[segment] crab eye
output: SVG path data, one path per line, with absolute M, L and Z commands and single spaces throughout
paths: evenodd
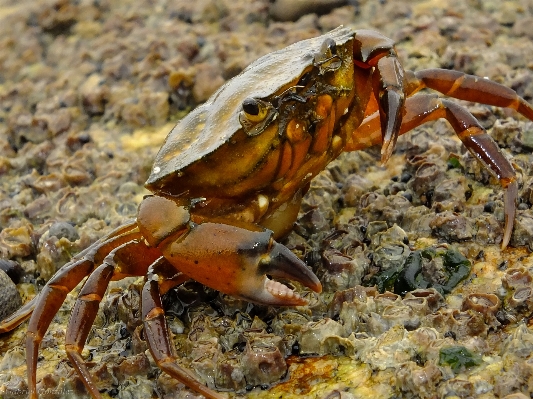
M 242 104 L 242 108 L 247 119 L 251 122 L 257 123 L 265 119 L 268 114 L 268 107 L 261 101 L 254 98 L 246 98 Z
M 249 97 L 244 100 L 242 104 L 242 110 L 239 114 L 239 120 L 246 133 L 250 136 L 255 136 L 259 134 L 276 118 L 277 112 L 270 103 L 256 98 Z
M 337 53 L 337 49 L 336 44 L 334 40 L 330 38 L 327 38 L 322 44 L 321 49 L 321 53 L 325 55 L 326 57 L 330 57 L 336 55 Z
M 309 81 L 310 81 L 312 76 L 311 72 L 308 71 L 301 76 L 297 84 L 297 86 L 306 86 Z

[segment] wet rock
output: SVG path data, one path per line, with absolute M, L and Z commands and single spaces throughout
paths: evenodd
M 437 214 L 429 224 L 430 227 L 434 235 L 448 241 L 459 241 L 471 239 L 474 233 L 473 227 L 471 221 L 467 218 L 461 215 L 448 211 L 446 211 L 441 214 Z
M 286 0 L 276 0 L 270 3 L 269 12 L 272 18 L 279 21 L 294 21 L 306 14 L 310 13 L 323 14 L 327 13 L 335 8 L 350 3 L 346 0 L 298 0 L 294 1 Z
M 242 356 L 242 360 L 246 381 L 253 386 L 267 384 L 271 384 L 278 381 L 287 371 L 287 365 L 283 356 L 280 351 L 279 346 L 282 338 L 267 334 L 254 337 L 247 342 L 246 347 Z
M 206 101 L 224 82 L 224 80 L 220 73 L 220 69 L 207 63 L 196 64 L 196 72 L 192 94 L 194 99 L 197 104 Z
M 0 259 L 0 269 L 12 280 L 14 284 L 18 284 L 20 280 L 24 275 L 24 270 L 20 264 L 20 263 L 12 260 L 4 259 Z
M 0 320 L 2 320 L 13 313 L 20 307 L 22 306 L 22 300 L 18 291 L 14 283 L 8 275 L 2 270 L 0 270 Z
M 0 233 L 0 256 L 3 258 L 25 257 L 30 255 L 33 250 L 33 245 L 32 234 L 33 230 L 31 225 L 27 224 L 24 224 L 19 227 L 5 228 Z
M 413 362 L 407 362 L 407 363 L 399 367 L 396 372 L 396 380 L 397 388 L 402 392 L 412 394 L 420 398 L 433 398 L 437 385 L 443 378 L 442 373 L 437 366 L 431 363 L 423 367 L 420 366 Z
M 69 223 L 65 222 L 56 222 L 50 226 L 49 232 L 49 236 L 54 236 L 60 239 L 64 237 L 65 238 L 72 242 L 79 239 L 79 235 L 73 225 Z
M 462 305 L 461 310 L 464 311 L 471 309 L 482 314 L 486 323 L 491 327 L 494 328 L 498 327 L 500 324 L 496 319 L 496 314 L 500 307 L 501 302 L 497 296 L 493 294 L 472 293 L 464 298 Z
M 109 98 L 109 89 L 107 85 L 106 86 L 104 77 L 98 74 L 92 74 L 87 79 L 80 87 L 80 94 L 82 103 L 85 110 L 90 116 L 97 115 L 101 115 L 104 113 L 106 104 Z
M 470 311 L 462 312 L 456 309 L 441 309 L 437 312 L 429 315 L 422 321 L 422 325 L 435 328 L 436 329 L 443 334 L 449 331 L 453 332 L 457 339 L 462 339 L 473 336 L 486 336 L 489 327 L 484 323 L 483 315 L 477 312 Z

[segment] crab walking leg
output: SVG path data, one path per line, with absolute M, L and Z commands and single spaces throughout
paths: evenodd
M 374 94 L 378 100 L 381 125 L 382 140 L 381 157 L 382 164 L 385 164 L 392 154 L 398 137 L 402 121 L 405 99 L 403 84 L 404 71 L 395 54 L 393 56 L 389 55 L 379 59 L 376 69 L 373 75 Z
M 383 164 L 390 158 L 396 143 L 402 121 L 405 100 L 404 87 L 404 69 L 398 60 L 393 41 L 377 32 L 366 30 L 357 31 L 354 44 L 354 63 L 361 68 L 375 67 L 372 78 L 373 91 L 378 103 L 381 125 L 382 140 L 381 159 Z
M 180 367 L 177 363 L 177 358 L 173 353 L 173 347 L 169 336 L 167 324 L 161 302 L 160 286 L 165 280 L 163 277 L 157 274 L 157 263 L 154 266 L 149 268 L 147 279 L 143 287 L 142 294 L 142 316 L 146 339 L 151 354 L 158 367 L 174 378 L 178 380 L 194 391 L 201 394 L 210 399 L 225 399 L 225 396 L 219 394 L 202 384 L 187 370 Z M 188 278 L 186 277 L 181 281 L 175 281 L 174 286 L 184 281 Z
M 26 335 L 26 356 L 28 383 L 31 399 L 37 399 L 36 382 L 36 376 L 38 353 L 39 346 L 52 320 L 64 301 L 68 293 L 74 289 L 83 279 L 93 271 L 95 263 L 100 263 L 104 256 L 115 247 L 120 245 L 125 241 L 131 240 L 132 236 L 139 235 L 134 222 L 118 229 L 109 235 L 113 238 L 99 241 L 81 253 L 68 264 L 64 266 L 52 277 L 39 294 L 34 306 L 34 311 L 30 319 Z
M 16 311 L 16 312 L 0 322 L 0 334 L 10 331 L 14 329 L 31 316 L 32 313 L 35 309 L 40 297 L 39 295 L 29 301 Z M 70 265 L 76 263 L 78 258 L 79 260 L 85 256 L 88 260 L 92 257 L 98 258 L 98 253 L 105 254 L 105 249 L 97 251 L 100 247 L 98 246 L 110 241 L 110 239 L 127 233 L 136 228 L 136 224 L 133 222 L 122 226 L 109 234 L 109 235 L 95 243 L 85 250 L 81 252 L 74 258 L 70 261 Z
M 499 179 L 500 183 L 505 190 L 504 199 L 505 225 L 502 243 L 502 250 L 508 245 L 511 236 L 516 209 L 517 190 L 518 190 L 515 172 L 512 166 L 502 153 L 497 145 L 481 126 L 474 116 L 463 107 L 450 101 L 442 99 L 435 95 L 417 95 L 406 99 L 406 110 L 400 131 L 403 134 L 429 121 L 443 118 L 447 120 L 468 150 L 479 160 Z M 353 143 L 357 144 L 345 149 L 349 151 L 361 149 L 381 143 L 379 114 L 376 112 L 366 118 L 358 129 L 354 133 Z
M 111 279 L 114 271 L 114 265 L 105 262 L 93 271 L 90 275 L 79 294 L 77 299 L 69 321 L 66 335 L 65 348 L 67 355 L 78 374 L 81 378 L 87 390 L 94 399 L 100 399 L 102 398 L 87 368 L 81 355 L 84 345 L 98 311 L 99 305 Z
M 101 396 L 86 366 L 81 354 L 99 308 L 100 303 L 107 289 L 109 282 L 113 279 L 121 279 L 127 276 L 144 275 L 149 265 L 160 256 L 159 251 L 149 248 L 142 242 L 132 240 L 121 245 L 113 250 L 107 255 L 102 264 L 90 274 L 79 293 L 68 324 L 65 343 L 65 349 L 68 356 L 90 394 L 96 399 L 100 399 Z
M 26 303 L 13 314 L 0 322 L 0 334 L 11 331 L 23 322 L 30 317 L 35 308 L 38 297 L 34 297 L 34 298 Z
M 508 87 L 487 79 L 457 71 L 441 69 L 427 69 L 419 71 L 407 73 L 407 87 L 408 91 L 413 93 L 426 87 L 437 91 L 454 98 L 495 106 L 514 109 L 528 119 L 533 121 L 533 107 L 528 103 L 513 90 Z

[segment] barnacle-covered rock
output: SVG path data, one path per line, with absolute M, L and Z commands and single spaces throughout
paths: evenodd
M 446 211 L 440 214 L 437 214 L 429 224 L 434 235 L 447 241 L 457 242 L 470 239 L 473 237 L 474 231 L 471 220 L 464 216 L 450 211 Z
M 21 223 L 21 225 L 17 227 L 9 227 L 0 231 L 0 257 L 9 259 L 17 257 L 24 257 L 28 256 L 32 253 L 33 247 L 32 237 L 33 229 L 29 223 Z
M 524 393 L 520 392 L 516 392 L 505 396 L 501 399 L 529 399 L 530 397 L 531 396 L 526 396 Z
M 317 354 L 322 355 L 328 353 L 328 345 L 326 345 L 326 341 L 333 336 L 342 337 L 345 333 L 343 326 L 339 323 L 331 319 L 326 318 L 317 322 L 311 322 L 304 326 L 303 327 L 301 333 L 301 337 L 299 341 L 300 345 L 300 353 L 305 354 Z
M 418 289 L 408 292 L 402 302 L 407 305 L 413 308 L 414 312 L 423 315 L 428 314 L 434 312 L 440 308 L 444 303 L 444 299 L 442 295 L 434 288 L 430 288 L 426 289 Z
M 519 288 L 525 287 L 529 287 L 532 283 L 533 279 L 530 273 L 522 266 L 514 268 L 510 268 L 506 270 L 504 275 L 502 278 L 502 284 L 505 289 L 511 290 L 515 290 Z
M 458 378 L 454 378 L 445 381 L 437 387 L 437 393 L 438 397 L 446 398 L 447 397 L 468 398 L 473 397 L 475 393 L 475 388 L 473 383 L 467 380 L 462 379 Z
M 508 269 L 502 278 L 502 286 L 507 292 L 503 300 L 504 309 L 514 315 L 514 317 L 519 317 L 519 315 L 529 315 L 533 309 L 533 279 L 529 271 L 520 265 L 519 267 Z
M 397 225 L 395 224 L 390 229 L 376 234 L 371 237 L 371 247 L 373 250 L 373 260 L 375 264 L 379 266 L 382 270 L 386 270 L 403 265 L 411 252 L 409 248 L 406 244 L 408 240 L 406 232 Z
M 334 318 L 338 316 L 345 304 L 350 303 L 359 303 L 366 307 L 367 298 L 371 297 L 375 297 L 378 293 L 375 287 L 368 287 L 357 285 L 358 286 L 342 291 L 336 292 L 328 307 L 328 315 L 330 318 Z M 366 310 L 361 307 L 359 310 L 362 312 L 366 312 Z M 372 309 L 375 311 L 375 303 Z
M 396 371 L 396 386 L 399 391 L 405 394 L 410 394 L 420 398 L 433 398 L 434 396 L 437 385 L 442 379 L 442 374 L 439 368 L 434 363 L 429 363 L 423 367 L 419 366 L 414 362 L 410 361 L 401 365 Z
M 283 356 L 280 350 L 281 338 L 270 334 L 254 334 L 247 342 L 246 347 L 242 355 L 242 364 L 245 377 L 247 384 L 254 386 L 274 383 L 280 380 L 287 372 L 287 365 Z
M 358 251 L 361 256 L 354 258 L 335 249 L 329 249 L 325 250 L 322 254 L 322 264 L 324 272 L 321 276 L 322 285 L 325 292 L 335 292 L 353 287 L 358 284 L 360 284 L 365 271 L 368 266 L 369 260 L 363 255 L 362 251 Z
M 303 327 L 307 325 L 310 320 L 309 316 L 302 314 L 291 309 L 284 310 L 286 311 L 278 313 L 270 325 L 276 334 L 285 335 L 295 335 L 296 337 L 300 337 Z
M 420 324 L 420 320 L 418 316 L 414 314 L 413 310 L 410 306 L 393 305 L 389 305 L 383 309 L 381 316 L 387 324 L 389 328 L 396 325 L 403 325 L 406 329 L 411 330 L 418 328 Z
M 450 249 L 445 251 L 431 247 L 424 250 L 418 250 L 411 253 L 407 258 L 404 264 L 376 274 L 372 278 L 370 282 L 376 285 L 379 291 L 390 290 L 403 295 L 412 290 L 421 289 L 432 287 L 443 293 L 448 293 L 461 281 L 469 275 L 471 268 L 470 262 L 460 253 L 454 249 Z
M 192 348 L 189 355 L 191 359 L 191 366 L 202 379 L 206 382 L 208 386 L 213 387 L 215 386 L 215 378 L 217 366 L 218 356 L 221 350 L 217 337 L 208 338 L 205 336 L 199 339 L 191 339 Z
M 243 390 L 247 384 L 245 377 L 245 373 L 244 366 L 242 362 L 242 352 L 238 349 L 227 351 L 219 354 L 215 379 L 215 385 L 219 388 L 223 388 L 238 391 Z
M 486 336 L 489 327 L 485 324 L 482 313 L 471 311 L 462 312 L 456 309 L 440 309 L 440 310 L 425 317 L 422 321 L 422 325 L 435 328 L 442 333 L 452 332 L 457 339 L 463 339 L 472 336 Z
M 494 328 L 498 327 L 500 324 L 496 318 L 496 313 L 500 307 L 500 301 L 498 297 L 493 294 L 477 293 L 471 293 L 464 298 L 461 309 L 462 311 L 466 311 L 470 309 L 480 313 L 483 315 L 485 322 L 489 327 Z
M 356 348 L 356 356 L 362 361 L 370 365 L 370 367 L 376 370 L 383 370 L 389 367 L 395 367 L 398 363 L 402 363 L 410 360 L 416 352 L 416 345 L 407 338 L 407 332 L 404 327 L 400 325 L 396 325 L 376 338 L 360 339 L 356 339 L 354 344 Z
M 522 212 L 518 213 L 515 222 L 512 236 L 511 241 L 511 245 L 516 246 L 529 246 L 529 250 L 533 250 L 533 212 L 531 209 L 527 209 Z
M 411 187 L 416 194 L 420 197 L 426 196 L 429 191 L 433 191 L 437 185 L 443 178 L 443 174 L 442 169 L 439 165 L 432 162 L 424 162 L 418 167 L 410 184 Z
M 514 310 L 520 313 L 526 313 L 530 312 L 533 306 L 533 291 L 532 287 L 520 287 L 513 292 L 505 298 L 506 307 Z

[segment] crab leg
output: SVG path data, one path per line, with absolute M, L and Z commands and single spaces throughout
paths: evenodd
M 30 317 L 35 308 L 38 297 L 37 296 L 32 299 L 26 303 L 13 314 L 8 317 L 0 322 L 0 334 L 2 334 L 11 331 L 23 322 Z
M 517 184 L 514 168 L 501 152 L 497 145 L 481 126 L 474 116 L 463 107 L 450 101 L 442 99 L 435 95 L 417 95 L 406 100 L 406 110 L 400 131 L 403 134 L 429 121 L 443 118 L 447 120 L 463 143 L 472 154 L 492 171 L 497 177 L 505 190 L 504 204 L 505 216 L 505 227 L 502 242 L 502 249 L 508 245 L 511 235 L 516 210 Z M 379 132 L 380 126 L 379 115 L 377 112 L 365 118 L 360 128 L 353 133 L 359 138 L 352 141 L 359 144 L 346 149 L 350 151 L 367 147 L 379 143 L 381 139 Z
M 37 399 L 36 376 L 38 353 L 39 346 L 52 320 L 64 301 L 68 293 L 78 285 L 81 280 L 91 273 L 97 260 L 101 260 L 113 248 L 133 238 L 131 236 L 140 235 L 136 229 L 136 224 L 133 222 L 116 230 L 104 239 L 96 243 L 81 253 L 68 264 L 62 267 L 49 281 L 40 293 L 34 305 L 34 311 L 30 319 L 26 336 L 26 356 L 28 383 L 31 399 Z M 12 316 L 11 320 L 20 321 Z M 10 327 L 17 327 L 13 323 Z
M 382 143 L 381 151 L 383 164 L 389 159 L 394 149 L 402 122 L 403 110 L 405 102 L 404 86 L 404 69 L 398 60 L 393 41 L 377 32 L 366 30 L 357 31 L 354 44 L 354 62 L 356 66 L 363 69 L 375 67 L 372 79 L 374 96 L 377 100 L 381 123 Z
M 161 302 L 161 293 L 160 287 L 165 280 L 162 276 L 158 274 L 158 260 L 148 269 L 147 279 L 143 287 L 142 294 L 142 316 L 145 332 L 146 339 L 152 356 L 159 368 L 188 387 L 210 399 L 223 399 L 226 397 L 219 394 L 200 383 L 189 371 L 178 366 L 177 362 L 177 358 L 173 353 L 173 347 L 169 336 L 167 324 Z M 180 281 L 175 281 L 174 286 L 184 281 L 188 278 L 182 274 L 184 278 Z
M 490 80 L 456 71 L 441 69 L 426 69 L 415 72 L 408 72 L 407 77 L 407 90 L 412 94 L 426 87 L 440 92 L 453 98 L 506 108 L 512 108 L 533 122 L 533 107 L 522 98 L 512 89 Z
M 128 276 L 145 274 L 147 267 L 161 255 L 157 250 L 147 247 L 144 243 L 133 240 L 121 245 L 113 250 L 107 255 L 102 264 L 90 274 L 79 293 L 68 324 L 65 343 L 65 348 L 67 355 L 80 376 L 89 393 L 96 399 L 100 399 L 101 396 L 85 364 L 81 354 L 99 308 L 100 303 L 107 289 L 109 282 L 113 279 L 119 279 Z

